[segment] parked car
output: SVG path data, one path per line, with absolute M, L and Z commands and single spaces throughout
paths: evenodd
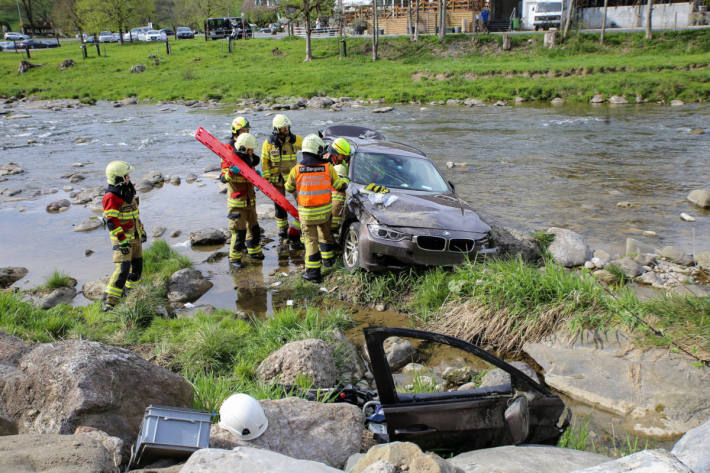
M 30 37 L 21 33 L 13 32 L 8 32 L 4 34 L 4 39 L 8 41 L 22 41 L 28 39 L 30 39 Z
M 117 42 L 118 40 L 114 34 L 114 33 L 108 31 L 104 31 L 100 33 L 98 38 L 99 42 L 104 43 L 108 43 Z
M 95 36 L 93 35 L 89 35 L 85 33 L 83 35 L 83 39 L 84 43 L 94 43 L 95 41 Z
M 134 28 L 128 32 L 124 33 L 124 38 L 123 36 L 124 41 L 130 41 L 132 37 L 132 41 L 145 41 L 145 33 L 152 30 L 151 28 L 147 27 L 137 27 L 139 28 Z
M 404 328 L 382 327 L 369 327 L 364 329 L 366 344 L 379 397 L 377 410 L 384 414 L 384 419 L 377 419 L 379 425 L 370 422 L 368 427 L 380 442 L 414 442 L 424 450 L 446 451 L 455 453 L 512 444 L 538 444 L 555 445 L 569 424 L 571 412 L 557 395 L 519 369 L 478 347 L 459 339 L 436 333 Z M 500 385 L 439 392 L 431 381 L 442 376 L 427 365 L 430 360 L 437 360 L 436 366 L 441 367 L 443 358 L 454 361 L 460 367 L 478 371 L 481 364 L 504 371 Z M 416 351 L 408 358 L 420 364 L 422 368 L 414 377 L 421 376 L 429 381 L 418 380 L 420 385 L 428 387 L 427 392 L 412 392 L 405 384 L 413 385 L 411 379 L 403 379 L 406 375 L 396 372 L 398 367 L 390 365 L 383 345 L 392 336 L 410 342 Z
M 15 48 L 15 43 L 11 41 L 4 41 L 0 42 L 0 51 L 5 50 L 14 50 Z
M 165 34 L 167 36 L 173 36 L 176 34 L 170 29 L 161 29 L 160 32 Z
M 167 37 L 166 34 L 161 31 L 155 30 L 150 30 L 145 33 L 145 41 L 165 41 L 166 37 Z
M 346 137 L 354 148 L 349 173 L 350 183 L 347 192 L 344 221 L 339 233 L 343 247 L 344 267 L 351 272 L 359 268 L 375 271 L 406 268 L 414 265 L 433 266 L 453 266 L 477 255 L 495 254 L 497 249 L 489 247 L 490 226 L 482 221 L 470 205 L 458 197 L 452 183 L 446 181 L 434 164 L 422 151 L 408 145 L 386 140 L 380 133 L 363 127 L 335 125 L 322 130 L 324 140 L 328 142 L 340 136 Z M 388 187 L 389 193 L 381 194 L 368 191 L 364 188 L 371 183 Z
M 190 28 L 188 27 L 178 27 L 176 30 L 176 39 L 192 39 L 194 38 L 194 34 Z
M 60 47 L 61 46 L 58 40 L 56 39 L 44 39 L 46 40 L 41 40 L 41 43 L 46 46 L 45 47 L 49 48 L 53 48 Z

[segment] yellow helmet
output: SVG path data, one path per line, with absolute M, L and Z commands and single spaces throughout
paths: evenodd
M 272 124 L 275 132 L 276 132 L 285 127 L 291 127 L 291 122 L 287 116 L 282 114 L 278 114 L 273 117 Z
M 113 185 L 117 184 L 117 178 L 122 178 L 122 180 L 135 168 L 128 163 L 124 161 L 117 160 L 109 163 L 106 168 L 105 172 L 108 184 Z
M 329 148 L 330 151 L 347 157 L 351 156 L 351 147 L 348 141 L 344 138 L 340 137 L 333 141 Z
M 320 157 L 325 153 L 326 149 L 325 143 L 323 141 L 317 134 L 309 134 L 303 139 L 302 146 L 302 151 L 311 153 L 316 155 Z
M 257 141 L 253 134 L 248 133 L 244 133 L 239 135 L 236 141 L 235 145 L 236 151 L 241 152 L 246 152 L 248 149 L 255 150 L 257 146 Z
M 241 116 L 237 116 L 232 122 L 231 129 L 232 134 L 234 135 L 238 134 L 240 130 L 244 129 L 248 132 L 250 128 L 250 125 L 247 119 Z

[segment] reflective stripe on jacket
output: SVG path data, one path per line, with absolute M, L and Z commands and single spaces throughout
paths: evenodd
M 344 190 L 348 184 L 337 176 L 333 167 L 309 153 L 303 153 L 303 162 L 293 168 L 284 187 L 288 191 L 297 194 L 299 221 L 304 222 L 319 223 L 327 220 L 332 213 L 331 194 L 331 189 Z M 306 175 L 310 178 L 305 179 Z
M 286 140 L 283 144 L 271 137 L 263 142 L 262 149 L 262 170 L 264 178 L 273 183 L 278 182 L 281 178 L 285 181 L 288 177 L 289 173 L 296 163 L 297 153 L 301 148 L 302 142 L 302 137 L 295 134 L 295 141 Z
M 239 173 L 233 173 L 230 169 L 230 164 L 223 160 L 221 162 L 221 174 L 220 179 L 223 183 L 227 184 L 228 190 L 227 189 L 228 198 L 227 202 L 228 206 L 228 210 L 233 208 L 237 209 L 249 207 L 256 205 L 256 196 L 254 186 L 244 177 Z M 259 164 L 259 157 L 254 154 L 252 163 L 250 163 L 243 156 L 239 156 L 245 163 L 250 164 L 252 168 Z M 227 147 L 234 151 L 232 144 L 226 144 Z
M 134 238 L 140 238 L 139 232 L 143 231 L 142 223 L 139 218 L 138 201 L 138 197 L 133 197 L 131 202 L 127 202 L 111 192 L 107 192 L 104 197 L 102 202 L 104 210 L 104 215 L 108 223 L 110 238 L 112 245 L 116 245 L 125 240 L 131 240 Z

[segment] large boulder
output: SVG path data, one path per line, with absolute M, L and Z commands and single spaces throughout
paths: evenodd
M 18 430 L 17 423 L 13 420 L 0 413 L 0 436 L 14 435 L 18 434 Z
M 499 226 L 491 226 L 490 238 L 492 246 L 498 247 L 501 256 L 514 257 L 518 255 L 526 262 L 534 263 L 540 260 L 542 255 L 535 239 L 529 234 L 523 233 L 511 228 Z
M 710 390 L 710 375 L 709 368 L 698 366 L 693 359 L 662 349 L 635 349 L 628 336 L 621 332 L 602 333 L 591 331 L 585 331 L 573 336 L 563 332 L 555 334 L 538 343 L 526 343 L 522 349 L 544 369 L 545 381 L 551 387 L 578 402 L 626 419 L 627 433 L 663 441 L 676 439 L 710 417 L 710 405 L 707 401 L 707 394 Z
M 296 458 L 321 462 L 340 469 L 349 456 L 358 452 L 360 448 L 364 426 L 364 417 L 362 411 L 353 405 L 345 403 L 327 403 L 307 401 L 299 398 L 289 398 L 278 400 L 264 400 L 260 401 L 268 421 L 268 429 L 259 437 L 250 441 L 242 441 L 230 432 L 215 425 L 211 426 L 210 447 L 229 449 L 239 445 L 257 447 L 286 454 Z
M 110 276 L 105 276 L 105 277 L 92 281 L 85 283 L 82 287 L 82 292 L 85 297 L 90 300 L 98 300 L 102 298 L 105 288 L 108 283 Z
M 66 199 L 60 199 L 62 200 L 54 201 L 47 205 L 46 211 L 50 213 L 56 213 L 67 210 L 71 206 L 71 202 Z
M 286 344 L 263 360 L 257 368 L 256 373 L 260 380 L 267 382 L 277 381 L 284 384 L 296 384 L 299 376 L 304 375 L 318 388 L 335 386 L 336 380 L 336 367 L 332 349 L 323 341 L 318 339 L 307 339 Z
M 333 100 L 327 97 L 322 97 L 314 96 L 307 102 L 306 107 L 311 108 L 322 109 L 330 107 L 334 102 Z
M 675 444 L 671 452 L 675 456 L 696 473 L 710 473 L 710 419 L 703 424 L 689 431 Z
M 396 466 L 399 471 L 406 471 L 409 473 L 467 473 L 462 469 L 448 462 L 434 453 L 424 453 L 416 444 L 409 442 L 394 442 L 392 443 L 377 445 L 373 447 L 353 465 L 349 473 L 363 473 L 370 467 L 380 461 L 382 467 L 387 468 L 386 464 L 390 464 Z
M 338 352 L 338 357 L 339 363 L 336 363 L 336 382 L 350 382 L 355 383 L 363 379 L 367 370 L 365 365 L 359 354 L 356 346 L 346 338 L 345 334 L 339 330 L 334 330 L 334 336 L 337 341 L 330 345 L 334 354 Z
M 611 461 L 587 468 L 575 470 L 571 473 L 625 473 L 629 472 L 646 473 L 695 473 L 675 457 L 663 449 L 657 450 L 645 450 Z
M 495 368 L 487 372 L 484 376 L 481 381 L 480 387 L 484 387 L 497 386 L 509 383 L 511 383 L 511 377 L 509 373 L 499 368 Z M 513 366 L 527 375 L 535 381 L 539 383 L 539 380 L 537 374 L 527 363 L 520 361 L 515 361 L 510 363 Z
M 2 267 L 0 270 L 0 288 L 7 288 L 15 282 L 21 279 L 27 275 L 29 269 L 22 267 Z
M 696 205 L 703 208 L 710 208 L 710 190 L 702 189 L 698 189 L 690 192 L 687 197 L 687 200 Z
M 231 451 L 218 449 L 202 449 L 192 454 L 179 473 L 302 473 L 342 473 L 341 471 L 318 462 L 296 459 L 276 452 L 243 446 L 245 447 L 238 447 Z
M 120 438 L 128 445 L 135 440 L 146 408 L 150 403 L 183 407 L 191 406 L 193 391 L 191 385 L 181 377 L 146 361 L 128 350 L 90 341 L 73 339 L 36 346 L 22 356 L 13 371 L 0 374 L 0 411 L 17 421 L 20 433 L 50 433 L 71 434 L 80 426 L 93 427 Z
M 203 295 L 213 286 L 212 282 L 204 278 L 200 271 L 192 268 L 184 268 L 173 273 L 168 280 L 168 290 L 167 297 L 170 302 L 193 302 Z
M 0 364 L 4 364 L 12 366 L 16 366 L 24 354 L 31 350 L 31 346 L 27 344 L 20 339 L 1 330 L 0 331 Z
M 39 301 L 40 308 L 46 310 L 61 304 L 68 304 L 73 300 L 77 293 L 76 288 L 69 286 L 71 287 L 60 287 L 54 290 Z
M 196 232 L 191 232 L 189 236 L 191 245 L 194 246 L 200 246 L 223 245 L 227 240 L 227 235 L 221 230 L 213 228 L 209 228 L 207 229 L 203 229 Z
M 575 469 L 586 468 L 610 461 L 608 457 L 599 454 L 571 449 L 548 446 L 527 445 L 507 446 L 477 450 L 463 453 L 448 460 L 452 464 L 462 469 L 467 473 L 487 473 L 491 472 L 502 473 L 567 473 Z
M 674 263 L 686 266 L 692 264 L 693 260 L 691 256 L 687 255 L 683 250 L 670 246 L 666 246 L 661 250 L 660 255 L 661 257 L 665 258 Z
M 152 170 L 146 175 L 142 178 L 150 182 L 153 186 L 161 184 L 165 181 L 165 179 L 163 175 L 160 171 L 154 170 Z
M 582 265 L 591 258 L 592 254 L 590 249 L 584 241 L 581 235 L 570 230 L 556 227 L 550 227 L 546 233 L 556 236 L 548 249 L 555 262 L 566 267 L 574 267 Z
M 397 337 L 388 337 L 383 344 L 383 348 L 385 352 L 387 361 L 392 371 L 396 371 L 412 361 L 415 354 L 416 354 L 416 350 L 410 341 Z
M 694 258 L 696 265 L 706 271 L 710 271 L 710 250 L 708 251 L 702 251 L 695 255 L 695 258 Z
M 75 195 L 72 202 L 75 204 L 85 204 L 90 202 L 99 197 L 103 198 L 106 191 L 104 187 L 99 186 L 95 187 L 84 189 Z
M 640 265 L 630 257 L 624 257 L 612 261 L 608 264 L 615 266 L 623 272 L 626 277 L 632 279 L 642 274 L 642 269 Z
M 644 254 L 657 255 L 659 254 L 659 250 L 651 245 L 646 244 L 637 240 L 631 238 L 627 238 L 625 248 L 625 255 L 633 257 L 639 256 Z
M 121 457 L 116 458 L 113 452 L 109 451 L 99 439 L 82 433 L 74 435 L 44 434 L 27 434 L 6 436 L 0 437 L 0 471 L 4 472 L 61 473 L 118 473 Z

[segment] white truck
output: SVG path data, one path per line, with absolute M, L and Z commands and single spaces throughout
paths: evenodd
M 563 7 L 563 1 L 559 0 L 523 0 L 522 5 L 522 28 L 529 30 L 537 30 L 553 28 L 559 29 L 564 16 Z

